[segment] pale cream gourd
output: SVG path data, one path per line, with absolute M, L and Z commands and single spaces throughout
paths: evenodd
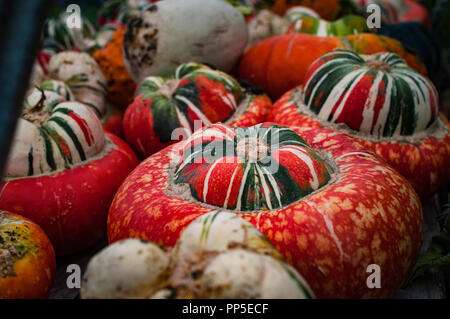
M 141 11 L 137 17 L 129 21 L 123 43 L 124 63 L 133 80 L 138 84 L 146 77 L 151 75 L 162 76 L 170 76 L 180 64 L 190 62 L 206 63 L 227 72 L 231 70 L 241 55 L 247 43 L 247 25 L 241 13 L 231 5 L 221 0 L 167 0 L 158 2 L 151 6 Z
M 299 298 L 313 298 L 314 296 L 308 285 L 295 269 L 285 263 L 268 240 L 252 225 L 232 213 L 214 211 L 204 215 L 193 221 L 185 230 L 174 249 L 165 253 L 156 245 L 136 239 L 128 239 L 117 242 L 106 248 L 94 257 L 88 265 L 81 290 L 81 297 L 86 299 L 95 298 Z
M 100 68 L 95 60 L 88 54 L 83 52 L 69 51 L 63 51 L 51 57 L 48 68 L 48 76 L 53 79 L 65 82 L 71 89 L 77 101 L 87 105 L 93 109 L 101 119 L 107 111 L 106 98 L 106 80 Z
M 35 88 L 25 100 L 22 116 L 19 120 L 9 156 L 5 175 L 8 178 L 43 175 L 61 171 L 69 167 L 73 167 L 93 158 L 98 154 L 105 150 L 106 141 L 101 122 L 90 108 L 83 104 L 71 101 L 67 102 L 63 97 L 54 91 Z M 70 96 L 70 89 L 66 88 L 62 90 Z M 56 89 L 62 89 L 65 87 L 57 87 L 58 83 L 54 83 Z
M 151 296 L 160 282 L 162 273 L 167 269 L 169 262 L 169 257 L 157 246 L 152 243 L 134 239 L 128 239 L 116 243 L 107 247 L 91 259 L 83 279 L 83 283 L 80 293 L 82 299 L 93 299 L 116 298 L 120 299 L 131 298 L 145 298 Z

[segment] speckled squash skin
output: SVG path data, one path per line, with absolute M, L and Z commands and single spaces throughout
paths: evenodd
M 248 37 L 247 26 L 243 15 L 235 8 L 224 0 L 172 0 L 170 1 L 159 1 L 143 10 L 138 11 L 128 22 L 123 42 L 123 56 L 124 64 L 135 83 L 139 83 L 149 76 L 171 76 L 180 64 L 191 62 L 206 63 L 226 72 L 231 71 L 242 54 L 246 46 Z
M 420 200 L 406 179 L 354 139 L 344 134 L 327 129 L 317 128 L 291 128 L 298 134 L 314 149 L 328 153 L 337 167 L 338 179 L 299 200 L 281 208 L 248 212 L 234 212 L 254 225 L 269 239 L 290 264 L 294 266 L 310 285 L 315 295 L 320 298 L 334 298 L 389 297 L 394 294 L 412 268 L 417 258 L 423 237 L 423 221 Z M 186 226 L 200 215 L 216 210 L 216 206 L 207 206 L 194 201 L 188 201 L 168 193 L 169 164 L 175 154 L 181 154 L 184 145 L 180 142 L 149 157 L 130 174 L 119 189 L 111 206 L 108 219 L 108 236 L 110 243 L 129 237 L 145 239 L 169 246 L 173 246 Z M 380 265 L 382 272 L 382 285 L 380 289 L 369 289 L 366 284 L 367 266 L 374 263 Z M 226 191 L 220 188 L 212 188 L 209 192 L 217 193 Z M 222 176 L 213 174 L 219 181 Z
M 237 126 L 251 126 L 265 121 L 271 107 L 271 101 L 267 96 L 260 92 L 255 93 L 245 90 L 230 76 L 217 70 L 213 70 L 204 65 L 192 63 L 180 65 L 174 78 L 148 77 L 142 82 L 136 93 L 136 97 L 126 110 L 123 122 L 123 129 L 126 141 L 142 156 L 146 157 L 179 140 L 179 136 L 173 136 L 174 130 L 183 131 L 187 136 L 197 129 L 196 120 L 202 126 L 221 121 Z M 239 116 L 234 115 L 239 112 Z
M 348 51 L 336 51 L 325 55 L 312 64 L 305 78 L 305 94 L 302 87 L 290 90 L 275 103 L 268 120 L 284 125 L 291 125 L 307 127 L 319 127 L 343 123 L 348 126 L 345 132 L 354 137 L 377 154 L 405 176 L 422 198 L 426 199 L 450 181 L 450 127 L 446 118 L 438 112 L 438 99 L 436 90 L 430 81 L 409 69 L 396 57 L 388 54 L 374 55 L 398 62 L 390 65 L 394 73 L 386 72 L 354 65 L 355 78 L 348 72 L 344 71 L 336 78 L 337 72 L 344 69 L 344 64 L 349 61 L 343 56 L 348 55 Z M 346 89 L 341 95 L 337 93 L 340 87 L 344 88 L 345 78 L 354 80 L 351 90 Z M 316 108 L 327 109 L 333 105 L 333 110 L 329 117 Z M 324 78 L 318 72 L 330 72 L 326 82 L 317 82 Z M 358 55 L 351 54 L 353 58 L 359 59 Z M 415 82 L 418 86 L 406 85 Z M 307 113 L 308 108 L 314 112 Z M 333 127 L 340 130 L 344 127 Z M 343 108 L 337 112 L 338 106 Z
M 307 70 L 312 62 L 324 54 L 338 48 L 347 48 L 361 54 L 370 54 L 387 51 L 396 53 L 406 60 L 410 66 L 421 73 L 426 75 L 426 69 L 422 62 L 415 56 L 407 51 L 399 41 L 383 36 L 365 33 L 340 37 L 323 37 L 307 34 L 288 34 L 269 38 L 250 48 L 243 56 L 238 67 L 237 76 L 263 88 L 272 99 L 276 99 L 289 90 L 302 83 Z
M 137 164 L 137 159 L 134 153 L 128 145 L 117 137 L 109 133 L 104 133 L 116 146 L 108 154 L 91 162 L 54 174 L 32 177 L 25 177 L 2 182 L 0 188 L 0 208 L 20 214 L 32 220 L 41 226 L 51 240 L 57 254 L 62 255 L 71 254 L 86 248 L 99 239 L 104 234 L 107 211 L 117 189 L 128 174 Z
M 0 295 L 0 299 L 34 299 L 47 298 L 49 294 L 55 275 L 55 270 L 56 266 L 55 255 L 52 245 L 44 232 L 37 224 L 19 215 L 8 212 L 0 211 L 0 250 L 4 258 L 6 255 L 9 260 L 9 264 L 4 263 L 4 260 L 0 260 Z

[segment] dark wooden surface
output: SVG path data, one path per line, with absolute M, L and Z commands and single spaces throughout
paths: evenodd
M 1 45 L 0 50 L 0 98 L 1 102 L 0 107 L 0 178 L 6 164 L 8 155 L 18 118 L 21 111 L 23 99 L 27 89 L 27 85 L 38 48 L 41 28 L 53 2 L 49 0 L 27 0 L 26 4 L 20 1 L 0 1 L 0 41 Z
M 69 274 L 66 271 L 68 265 L 73 264 L 79 265 L 83 272 L 92 256 L 108 244 L 105 238 L 90 249 L 79 254 L 71 256 L 61 257 L 57 259 L 57 270 L 55 282 L 51 292 L 50 298 L 55 299 L 72 299 L 79 298 L 79 293 L 78 289 L 69 289 L 66 282 Z M 444 279 L 442 272 L 438 269 L 433 269 L 410 285 L 407 289 L 400 289 L 393 298 L 397 299 L 439 299 L 446 298 Z M 439 232 L 439 226 L 437 218 L 442 201 L 439 201 L 437 195 L 432 199 L 423 203 L 424 219 L 424 242 L 421 253 L 428 251 L 430 246 L 432 236 Z
M 434 268 L 411 284 L 407 289 L 400 289 L 394 297 L 397 299 L 445 299 L 446 295 L 444 277 L 442 272 L 439 268 Z M 437 218 L 440 206 L 437 196 L 431 200 L 423 203 L 424 221 L 424 240 L 421 251 L 421 254 L 429 251 L 432 237 L 440 232 L 440 227 Z
M 81 253 L 69 256 L 57 257 L 56 278 L 50 294 L 50 299 L 74 299 L 79 298 L 79 289 L 74 288 L 70 290 L 67 285 L 67 279 L 69 275 L 67 272 L 67 266 L 71 264 L 75 264 L 79 265 L 83 274 L 90 259 L 98 252 L 107 245 L 107 239 L 105 238 L 99 242 L 95 245 L 89 249 Z

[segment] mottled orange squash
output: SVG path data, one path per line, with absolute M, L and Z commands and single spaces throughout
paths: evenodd
M 4 211 L 0 211 L 0 299 L 10 299 L 47 298 L 55 276 L 55 254 L 52 245 L 44 232 L 38 225 L 27 219 L 19 215 Z

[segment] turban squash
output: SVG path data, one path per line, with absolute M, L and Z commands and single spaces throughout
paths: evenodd
M 87 53 L 91 53 L 96 50 L 103 47 L 112 37 L 115 30 L 121 26 L 120 22 L 116 21 L 111 21 L 108 23 L 99 24 L 97 29 L 91 22 L 89 18 L 83 15 L 80 16 L 81 22 L 81 27 L 70 27 L 67 23 L 68 19 L 70 19 L 70 13 L 65 11 L 54 17 L 48 18 L 44 26 L 41 38 L 41 44 L 42 50 L 51 55 L 63 51 L 67 50 L 82 51 Z M 117 2 L 122 2 L 121 0 Z
M 415 263 L 422 241 L 423 224 L 420 200 L 406 179 L 354 139 L 344 134 L 323 128 L 289 128 L 263 123 L 249 128 L 237 128 L 222 124 L 214 124 L 196 132 L 186 141 L 170 146 L 146 159 L 127 178 L 117 192 L 108 216 L 108 237 L 110 242 L 132 237 L 149 240 L 162 245 L 173 246 L 183 231 L 195 218 L 212 211 L 221 210 L 235 213 L 256 226 L 307 281 L 318 298 L 353 297 L 385 297 L 393 295 Z M 378 264 L 382 270 L 382 285 L 380 289 L 369 289 L 366 284 L 367 268 L 369 264 Z
M 271 102 L 269 98 L 256 89 L 244 90 L 238 82 L 230 76 L 218 70 L 213 70 L 207 66 L 194 63 L 188 63 L 178 66 L 174 78 L 148 77 L 142 81 L 132 104 L 126 110 L 123 123 L 125 138 L 141 155 L 148 156 L 174 142 L 181 136 L 187 136 L 197 129 L 205 125 L 217 122 L 224 122 L 239 126 L 252 126 L 265 120 L 271 106 Z
M 323 18 L 329 20 L 333 19 L 340 12 L 341 4 L 339 0 L 325 0 L 321 1 L 303 0 L 275 0 L 271 8 L 271 10 L 280 15 L 284 15 L 290 8 L 297 6 L 304 6 L 312 9 L 316 12 Z
M 137 160 L 131 148 L 117 137 L 104 131 L 99 120 L 91 108 L 78 102 L 67 101 L 58 93 L 65 92 L 60 90 L 44 90 L 37 87 L 26 100 L 25 108 L 19 121 L 17 130 L 9 156 L 5 177 L 0 186 L 0 208 L 23 215 L 40 225 L 51 240 L 57 254 L 68 254 L 84 249 L 101 237 L 104 232 L 108 208 L 117 189 L 127 175 L 137 164 Z
M 396 53 L 403 57 L 411 67 L 424 74 L 426 70 L 423 64 L 417 57 L 405 50 L 401 43 L 393 39 L 379 35 L 364 33 L 351 35 L 341 37 L 323 37 L 306 34 L 290 34 L 273 37 L 265 40 L 249 49 L 242 58 L 237 71 L 237 76 L 263 88 L 271 98 L 276 99 L 289 90 L 302 83 L 307 70 L 311 63 L 324 54 L 338 48 L 346 48 L 362 54 L 370 54 L 387 51 Z
M 291 90 L 276 102 L 269 120 L 286 125 L 309 126 L 315 127 L 330 126 L 355 137 L 378 154 L 407 178 L 419 194 L 425 198 L 434 193 L 450 180 L 450 134 L 448 121 L 439 114 L 438 94 L 432 82 L 407 66 L 404 60 L 392 53 L 382 53 L 370 56 L 360 56 L 354 52 L 343 50 L 336 50 L 322 56 L 313 63 L 306 74 L 303 87 Z
M 44 232 L 38 225 L 23 217 L 9 212 L 0 211 L 0 299 L 8 299 L 47 298 L 54 279 L 56 263 L 54 250 L 49 240 Z

